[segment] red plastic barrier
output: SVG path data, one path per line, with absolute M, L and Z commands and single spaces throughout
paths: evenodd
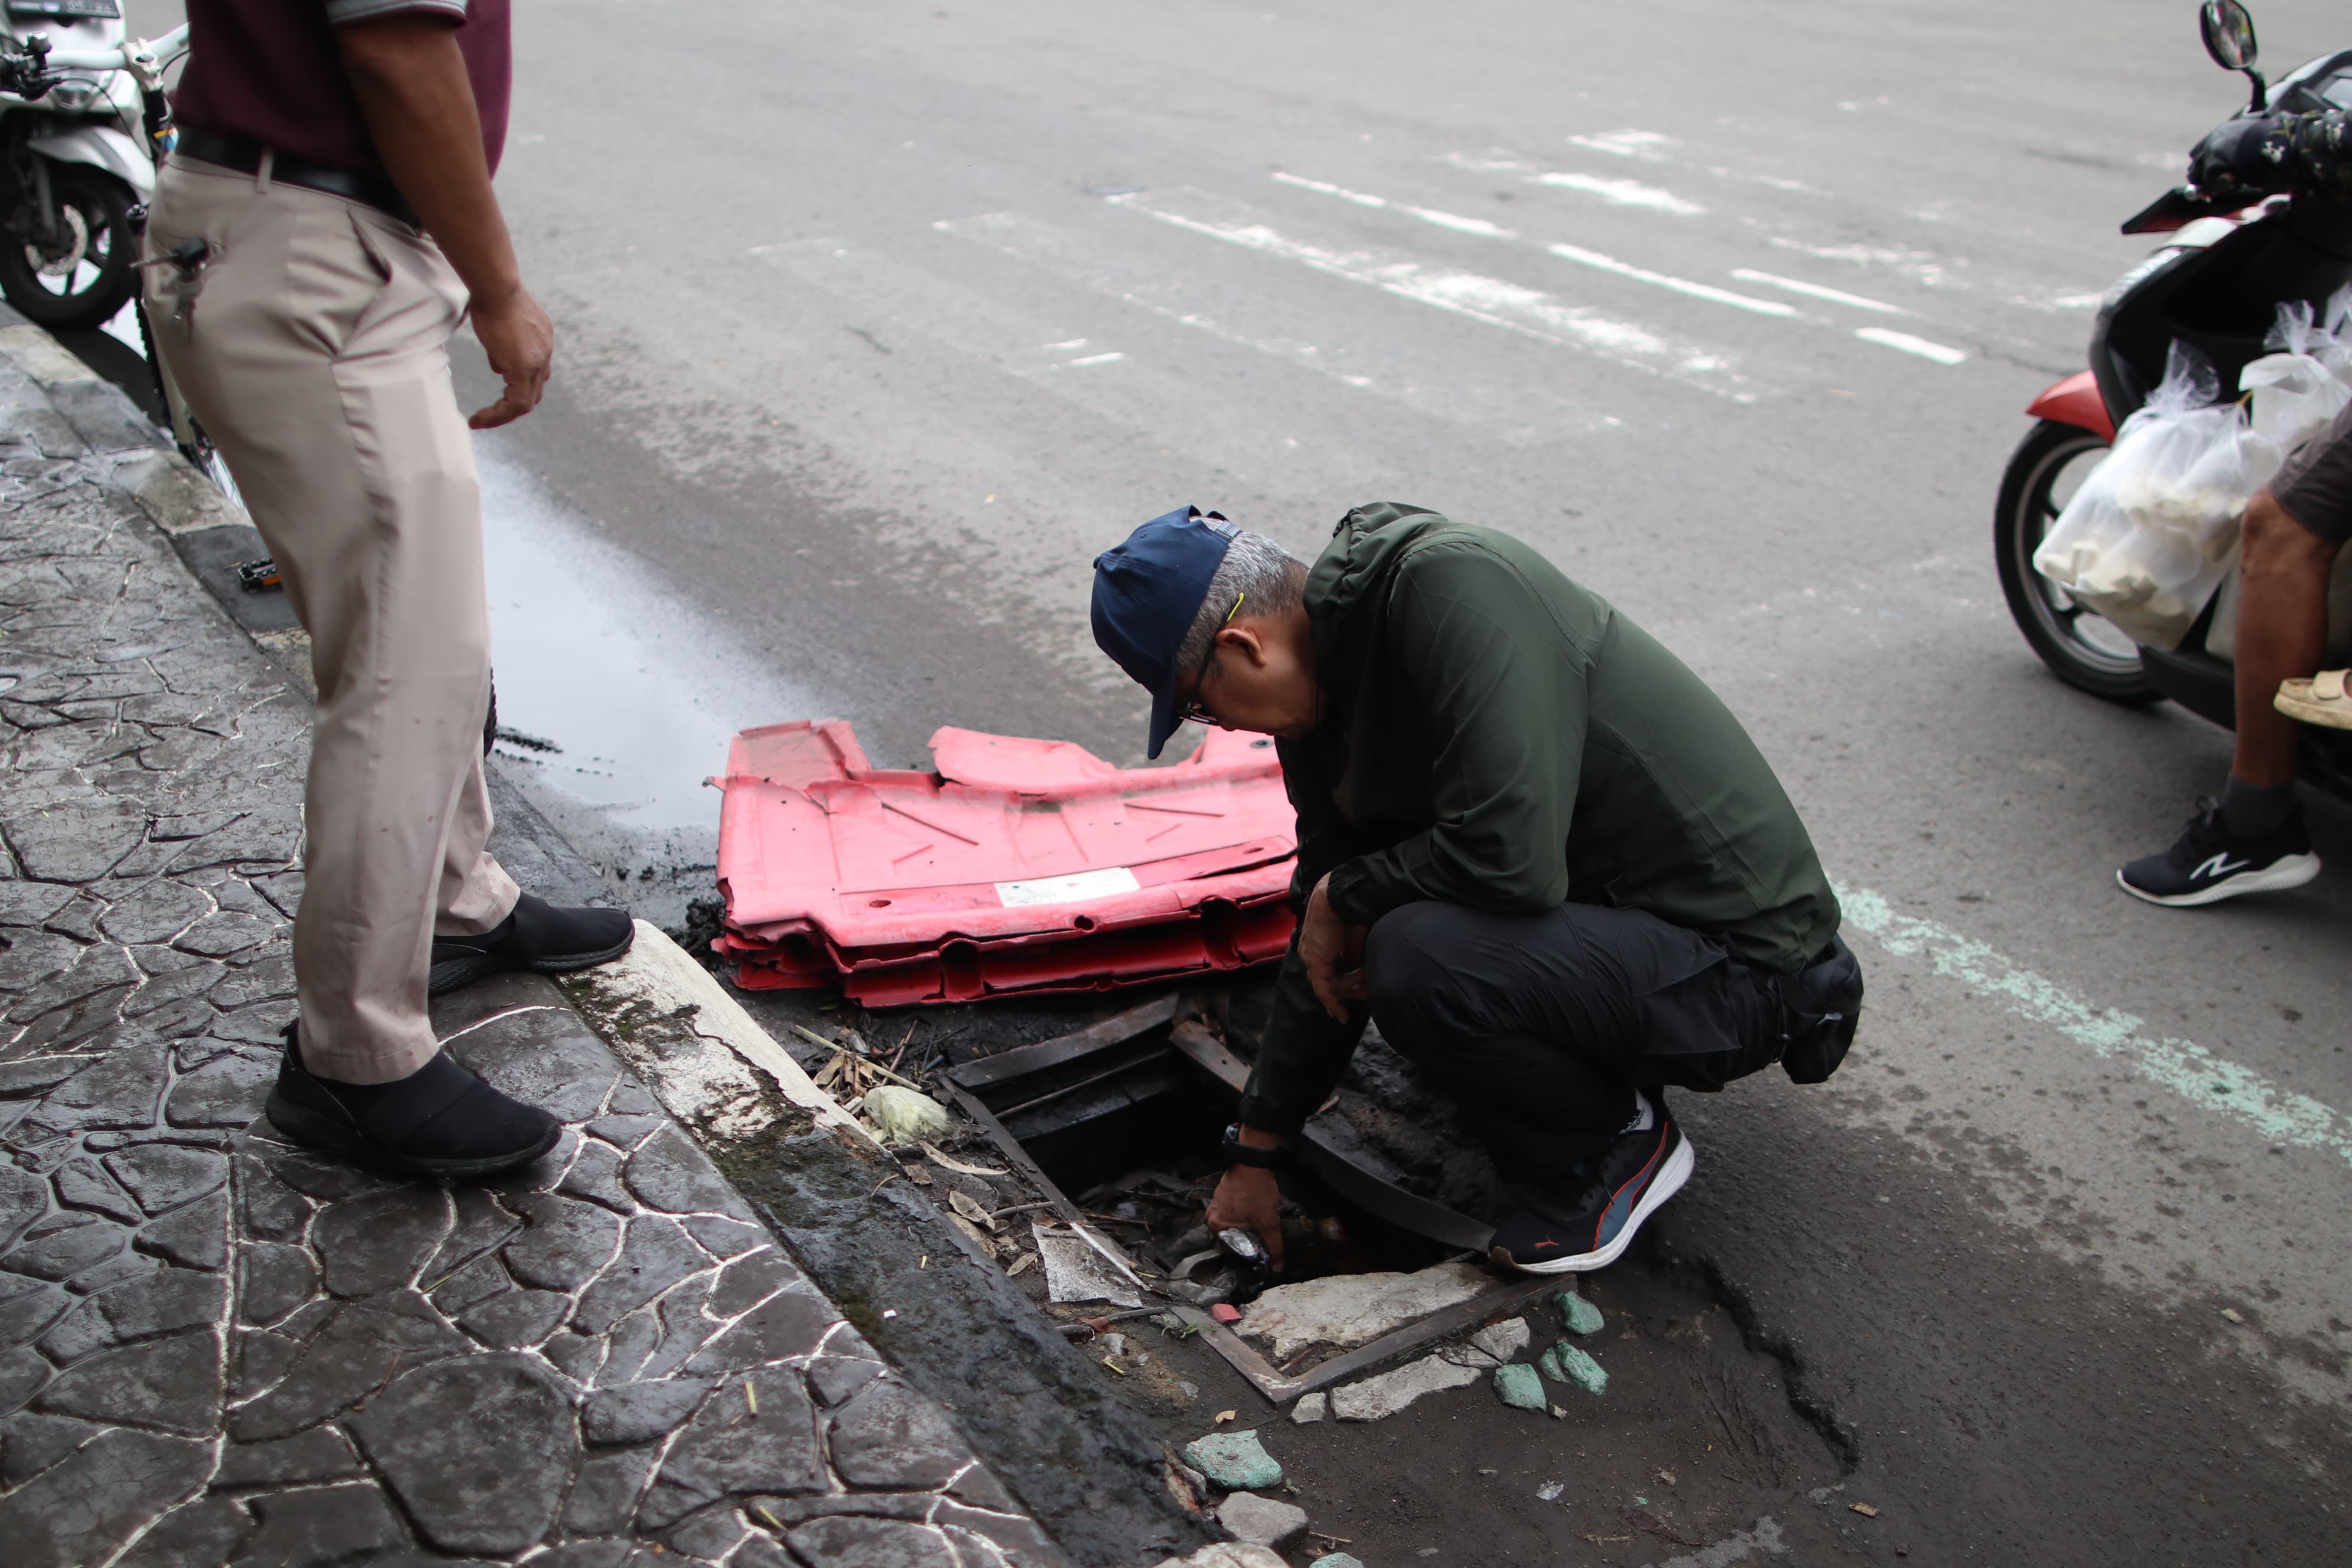
M 1098 989 L 1259 963 L 1284 952 L 1293 921 L 1285 900 L 1295 854 L 1295 824 L 1270 741 L 1213 731 L 1192 758 L 1168 768 L 1119 770 L 1074 744 L 941 729 L 931 739 L 936 773 L 871 768 L 847 723 L 827 720 L 746 731 L 730 747 L 718 860 L 728 928 L 716 945 L 737 961 L 740 983 L 752 988 L 838 984 L 868 1006 L 970 1000 L 995 994 Z

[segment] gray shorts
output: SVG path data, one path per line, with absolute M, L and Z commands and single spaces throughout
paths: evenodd
M 2340 545 L 2352 536 L 2352 406 L 2347 406 L 2323 433 L 2307 442 L 2292 456 L 2268 487 L 2282 509 L 2305 530 L 2326 543 Z

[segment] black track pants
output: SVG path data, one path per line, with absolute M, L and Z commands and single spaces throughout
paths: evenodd
M 1538 916 L 1501 915 L 1432 901 L 1396 909 L 1370 928 L 1364 958 L 1371 1014 L 1384 1038 L 1445 1087 L 1481 1125 L 1502 1173 L 1526 1184 L 1549 1182 L 1602 1150 L 1634 1113 L 1634 1089 L 1669 1084 L 1711 1090 L 1777 1060 L 1784 1043 L 1780 977 L 1735 955 L 1727 943 L 1638 911 L 1570 903 Z

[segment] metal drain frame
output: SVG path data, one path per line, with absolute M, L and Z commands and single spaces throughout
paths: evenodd
M 1038 1188 L 1059 1216 L 1127 1267 L 1265 1398 L 1277 1406 L 1390 1361 L 1515 1306 L 1560 1282 L 1545 1277 L 1502 1281 L 1496 1289 L 1439 1310 L 1370 1342 L 1295 1373 L 1283 1372 L 1200 1307 L 1165 1296 L 1123 1247 L 1087 1224 L 1081 1210 L 1040 1167 L 973 1089 L 1010 1081 L 1034 1070 L 1068 1063 L 1170 1022 L 1171 1047 L 1238 1094 L 1249 1070 L 1212 1031 L 1196 997 L 1169 995 L 1134 1008 L 1083 1030 L 968 1063 L 949 1071 L 950 1094 L 1013 1164 Z M 1398 1187 L 1321 1139 L 1310 1126 L 1299 1138 L 1303 1163 L 1337 1192 L 1368 1211 L 1410 1231 L 1462 1249 L 1461 1257 L 1484 1256 L 1492 1227 Z

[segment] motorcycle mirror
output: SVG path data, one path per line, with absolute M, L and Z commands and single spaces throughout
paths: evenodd
M 2215 63 L 2227 69 L 2243 71 L 2253 68 L 2257 56 L 2257 42 L 2252 16 L 2240 0 L 2205 0 L 2200 12 L 2200 30 L 2205 47 Z

